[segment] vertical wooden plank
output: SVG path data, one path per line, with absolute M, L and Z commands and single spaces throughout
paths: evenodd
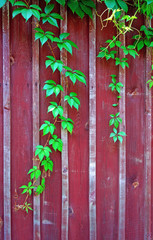
M 112 138 L 109 137 L 112 131 L 113 127 L 111 125 L 109 128 L 110 115 L 119 112 L 118 107 L 113 109 L 112 104 L 117 103 L 117 94 L 111 91 L 109 87 L 109 83 L 111 83 L 111 77 L 110 75 L 114 74 L 118 77 L 118 67 L 116 67 L 113 60 L 106 61 L 105 59 L 97 58 L 97 73 L 96 77 L 97 91 L 96 93 L 97 97 L 97 131 L 96 135 L 97 139 L 97 165 L 96 169 L 97 181 L 96 185 L 97 189 L 97 240 L 105 239 L 109 239 L 114 240 L 118 239 L 118 189 L 118 179 L 119 151 L 119 143 L 114 143 Z M 97 18 L 97 49 L 98 53 L 101 46 L 106 46 L 105 41 L 113 38 L 111 37 L 116 35 L 116 30 L 111 23 L 108 25 L 110 29 L 104 28 L 101 32 L 101 24 L 99 18 Z M 106 9 L 105 4 L 99 4 L 97 7 L 98 14 L 100 14 Z M 105 19 L 107 16 L 107 12 L 104 17 Z
M 151 240 L 151 151 L 152 131 L 152 104 L 151 89 L 149 89 L 149 84 L 146 84 L 145 93 L 145 138 L 144 157 L 144 170 L 145 192 L 144 207 L 145 211 L 144 224 L 144 239 Z M 151 70 L 151 48 L 146 48 L 146 56 L 145 60 L 146 66 L 146 71 L 145 82 L 150 78 L 149 74 Z M 148 22 L 146 19 L 146 23 L 148 26 Z
M 69 174 L 69 235 L 69 239 L 75 239 L 77 240 L 87 238 L 85 239 L 89 239 L 89 19 L 87 15 L 82 19 L 76 15 L 75 16 L 71 14 L 71 10 L 68 13 L 68 31 L 70 34 L 70 38 L 78 47 L 78 49 L 73 48 L 73 55 L 68 54 L 68 66 L 73 69 L 77 69 L 81 71 L 85 74 L 87 83 L 86 87 L 82 82 L 76 81 L 75 86 L 69 79 L 69 86 L 68 91 L 77 93 L 77 97 L 79 98 L 81 104 L 78 111 L 74 108 L 68 107 L 69 116 L 74 122 L 74 127 L 72 135 L 69 134 L 68 142 Z
M 32 103 L 33 109 L 32 107 L 33 125 L 33 156 L 35 153 L 35 148 L 39 143 L 39 41 L 35 41 L 35 32 L 34 28 L 37 22 L 37 18 L 33 18 L 32 33 Z M 36 240 L 41 239 L 40 220 L 40 195 L 36 196 L 34 196 L 33 201 L 33 239 Z M 38 161 L 33 161 L 33 166 L 38 166 Z M 39 4 L 39 0 L 33 0 L 33 4 Z M 38 185 L 40 184 L 40 180 L 37 180 L 36 184 Z
M 23 17 L 18 15 L 14 19 L 10 19 L 11 53 L 11 127 L 12 125 L 11 132 L 11 175 L 12 213 L 12 237 L 15 239 L 22 239 L 23 235 L 28 239 L 33 239 L 33 211 L 31 211 L 27 214 L 23 211 L 14 211 L 15 206 L 19 204 L 23 205 L 26 195 L 27 194 L 21 194 L 22 191 L 19 187 L 23 185 L 27 185 L 29 179 L 27 173 L 33 164 L 32 157 L 33 159 L 32 132 L 33 132 L 32 127 L 32 27 L 30 19 L 26 24 Z M 32 197 L 29 196 L 28 203 L 32 204 Z M 24 217 L 24 225 L 23 222 L 23 215 Z
M 57 151 L 53 151 L 50 157 L 53 161 L 54 165 L 53 172 L 51 173 L 44 173 L 46 189 L 41 197 L 41 238 L 46 240 L 50 239 L 54 239 L 61 240 L 61 210 L 62 204 L 61 197 L 62 187 L 61 164 L 61 153 Z M 40 108 L 40 125 L 44 123 L 45 119 L 53 123 L 54 121 L 52 114 L 48 114 L 47 110 L 49 105 L 51 101 L 56 101 L 58 104 L 60 101 L 60 95 L 56 99 L 55 95 L 46 98 L 46 91 L 42 91 L 43 88 L 46 81 L 50 79 L 54 80 L 58 84 L 60 84 L 60 75 L 59 71 L 52 72 L 51 68 L 46 69 L 45 64 L 46 56 L 53 55 L 49 48 L 47 43 L 39 48 L 40 54 L 39 52 L 40 58 L 39 57 L 40 65 L 40 104 L 39 102 Z M 54 32 L 55 36 L 59 36 L 60 32 L 60 29 L 56 27 L 46 23 L 42 27 L 44 31 L 49 31 Z M 41 136 L 43 135 L 41 130 L 40 135 L 40 143 L 44 146 L 47 140 L 47 136 Z M 61 138 L 61 134 L 60 123 L 56 123 L 56 130 L 55 134 Z M 55 48 L 54 51 L 57 60 L 60 58 L 60 53 L 59 48 Z M 54 12 L 60 13 L 60 4 L 56 3 L 54 8 Z M 46 4 L 45 1 L 39 1 L 40 7 L 44 10 Z M 57 45 L 53 44 L 53 48 Z
M 125 223 L 126 199 L 126 137 L 124 137 L 123 140 L 122 145 L 120 142 L 119 145 L 119 215 L 118 234 L 118 239 L 120 240 L 124 240 L 125 238 Z M 119 108 L 120 116 L 122 119 L 122 124 L 120 124 L 119 129 L 119 131 L 123 131 L 126 132 L 126 125 L 125 108 L 126 110 L 125 103 L 125 93 L 126 85 L 125 87 L 126 81 L 126 75 L 125 68 L 123 69 L 120 65 L 119 67 L 119 82 L 121 82 L 124 86 L 121 91 L 121 98 L 119 102 Z M 120 40 L 124 46 L 125 44 L 125 35 L 121 35 L 120 38 Z M 119 56 L 120 58 L 124 58 L 125 56 L 122 50 L 120 48 L 119 52 Z
M 63 142 L 62 161 L 62 214 L 61 233 L 61 239 L 64 240 L 68 240 L 68 217 L 69 197 L 69 179 L 68 152 L 68 135 L 67 131 L 66 131 L 61 128 L 61 138 Z M 61 83 L 63 87 L 64 91 L 64 93 L 62 93 L 61 100 L 61 105 L 62 105 L 64 109 L 64 113 L 63 116 L 67 118 L 68 117 L 68 113 L 67 104 L 68 103 L 64 102 L 64 96 L 67 95 L 67 90 L 66 83 L 64 75 L 64 72 L 62 72 L 61 77 Z M 60 11 L 60 13 L 64 20 L 62 21 L 61 22 L 60 27 L 61 33 L 67 32 L 67 12 L 66 8 L 61 6 Z M 62 50 L 60 54 L 60 58 L 62 62 L 63 60 L 64 65 L 67 65 L 67 52 L 64 50 Z
M 131 56 L 128 55 L 129 70 L 127 67 L 126 70 L 126 130 L 127 134 L 126 141 L 126 156 L 127 160 L 126 165 L 126 215 L 125 234 L 125 238 L 127 239 L 144 240 L 144 220 L 145 212 L 144 203 L 145 195 L 144 197 L 145 189 L 146 185 L 144 179 L 144 159 L 145 137 L 145 116 L 144 112 L 145 108 L 145 89 L 146 85 L 145 72 L 145 49 L 141 49 L 139 57 L 135 59 Z M 144 20 L 143 17 L 138 19 L 140 20 L 134 22 L 134 27 L 140 30 L 140 26 L 144 24 Z M 132 41 L 133 32 L 129 32 L 126 39 L 126 46 L 131 45 Z M 132 9 L 131 10 L 130 14 L 133 14 Z
M 95 240 L 97 236 L 96 231 L 96 14 L 94 10 L 93 13 L 93 20 L 89 19 L 89 214 L 90 236 L 90 240 Z
M 7 2 L 3 8 L 2 13 L 2 19 L 3 41 L 3 145 L 4 148 L 3 153 L 3 183 L 4 191 L 3 189 L 4 197 L 4 239 L 11 239 L 11 147 L 10 143 L 11 135 L 11 122 L 10 124 L 11 119 L 10 98 L 10 33 L 9 12 L 9 2 Z

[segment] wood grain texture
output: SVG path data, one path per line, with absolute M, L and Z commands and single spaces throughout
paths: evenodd
M 68 212 L 69 208 L 69 173 L 68 154 L 68 133 L 67 131 L 62 129 L 62 126 L 61 129 L 61 137 L 63 144 L 62 157 L 61 161 L 62 159 L 62 214 L 61 233 L 61 239 L 66 240 L 68 240 L 68 225 L 69 216 Z M 68 102 L 64 101 L 64 96 L 67 95 L 67 85 L 65 75 L 63 69 L 61 76 L 61 85 L 63 86 L 64 92 L 62 93 L 61 100 L 61 105 L 64 109 L 64 113 L 63 115 L 66 119 L 68 116 L 68 110 L 67 103 Z M 61 6 L 60 9 L 60 14 L 63 18 L 64 20 L 60 22 L 60 33 L 68 32 L 67 31 L 67 10 L 66 8 Z M 60 58 L 66 67 L 67 65 L 67 51 L 63 49 L 60 54 Z
M 20 186 L 27 185 L 31 178 L 27 174 L 30 168 L 32 168 L 33 162 L 32 160 L 33 156 L 33 147 L 32 136 L 33 132 L 32 125 L 33 120 L 32 119 L 32 28 L 30 19 L 26 24 L 22 16 L 18 15 L 13 20 L 10 15 L 10 32 L 11 40 L 10 44 L 11 48 L 10 52 L 11 68 L 11 180 L 12 188 L 11 186 L 12 204 L 12 235 L 15 239 L 19 239 L 24 236 L 28 239 L 33 239 L 33 211 L 31 211 L 27 214 L 23 210 L 15 211 L 17 205 L 23 205 L 26 195 L 27 194 L 21 194 L 23 189 L 20 189 Z M 33 207 L 32 201 L 32 197 L 29 197 L 28 202 Z
M 78 47 L 78 49 L 73 48 L 73 55 L 68 54 L 68 65 L 74 70 L 76 69 L 81 71 L 85 74 L 87 83 L 86 87 L 83 83 L 77 81 L 74 85 L 69 79 L 69 92 L 76 92 L 78 97 L 80 101 L 80 106 L 78 110 L 69 106 L 68 110 L 69 116 L 74 122 L 74 129 L 72 134 L 73 135 L 69 134 L 69 150 L 68 154 L 69 158 L 69 239 L 89 239 L 89 198 L 88 200 L 89 192 L 89 27 L 88 16 L 82 19 L 77 16 L 71 14 L 70 9 L 68 12 L 68 31 L 70 34 L 70 38 Z
M 153 236 L 153 190 L 152 137 L 153 133 L 152 122 L 152 93 L 146 84 L 151 75 L 151 54 L 150 50 L 141 49 L 139 57 L 134 58 L 128 55 L 129 70 L 116 67 L 113 59 L 106 61 L 97 57 L 100 46 L 105 45 L 105 41 L 116 34 L 115 29 L 111 23 L 101 31 L 101 24 L 98 17 L 92 21 L 86 16 L 83 20 L 64 8 L 55 2 L 54 12 L 61 13 L 64 18 L 63 22 L 58 21 L 59 29 L 47 23 L 43 25 L 43 31 L 53 31 L 57 37 L 61 32 L 70 32 L 69 39 L 75 42 L 80 50 L 73 48 L 73 56 L 63 50 L 61 54 L 55 43 L 52 43 L 56 58 L 61 60 L 73 69 L 81 70 L 87 77 L 87 87 L 80 82 L 73 85 L 70 80 L 67 89 L 65 80 L 57 70 L 53 75 L 51 68 L 46 69 L 45 64 L 46 56 L 51 55 L 50 49 L 46 43 L 40 48 L 38 41 L 34 42 L 34 33 L 31 20 L 26 23 L 22 16 L 18 16 L 14 19 L 9 18 L 9 8 L 8 3 L 0 14 L 1 23 L 0 32 L 0 133 L 0 181 L 0 239 L 27 240 L 37 239 L 48 240 L 117 240 L 151 240 Z M 62 106 L 66 106 L 64 114 L 74 120 L 74 129 L 72 135 L 62 130 L 58 121 L 56 125 L 56 134 L 64 140 L 64 153 L 53 152 L 51 158 L 54 163 L 53 173 L 43 173 L 46 183 L 46 189 L 41 197 L 28 198 L 35 212 L 27 214 L 22 211 L 14 211 L 15 204 L 23 203 L 24 197 L 21 193 L 20 186 L 28 183 L 27 172 L 36 163 L 32 161 L 35 147 L 38 143 L 45 145 L 47 136 L 42 136 L 42 130 L 39 136 L 39 121 L 42 125 L 45 120 L 54 121 L 52 114 L 46 112 L 51 100 L 60 103 L 60 95 L 56 99 L 54 94 L 46 99 L 46 92 L 42 91 L 45 81 L 53 79 L 58 85 L 60 81 L 67 92 L 76 92 L 81 103 L 79 110 L 70 107 L 65 104 L 62 93 Z M 116 143 L 109 137 L 112 130 L 109 126 L 110 114 L 114 114 L 119 111 L 123 121 L 119 130 L 127 133 L 122 144 Z M 108 86 L 111 82 L 110 74 L 115 74 L 117 78 L 125 87 L 121 93 L 122 97 L 117 108 L 113 108 L 112 104 L 116 103 L 117 93 L 112 92 Z M 123 44 L 128 45 L 134 42 L 130 40 L 135 31 L 128 33 L 127 37 L 122 39 Z M 138 28 L 145 23 L 143 17 L 134 22 L 134 27 Z M 97 2 L 97 7 L 98 14 L 102 13 L 105 9 L 103 4 Z M 46 5 L 44 1 L 39 1 L 42 8 Z M 124 57 L 123 52 L 119 51 L 119 56 Z M 33 3 L 38 3 L 38 0 L 33 0 Z M 106 11 L 102 17 L 107 17 Z
M 53 171 L 54 172 L 48 173 L 43 172 L 43 177 L 45 177 L 45 182 L 46 188 L 41 197 L 41 238 L 47 240 L 54 239 L 61 240 L 61 205 L 62 207 L 61 200 L 62 185 L 61 168 L 61 153 L 58 151 L 55 152 L 52 148 L 52 152 L 50 157 L 54 164 Z M 52 79 L 54 81 L 58 84 L 60 84 L 60 73 L 56 70 L 54 74 L 49 66 L 46 70 L 45 66 L 46 56 L 53 55 L 49 48 L 47 43 L 40 47 L 40 58 L 39 56 L 40 64 L 40 127 L 44 122 L 45 120 L 50 121 L 52 124 L 54 121 L 52 113 L 48 113 L 48 107 L 51 101 L 56 101 L 58 104 L 60 101 L 60 95 L 56 98 L 54 94 L 46 98 L 46 91 L 43 91 L 43 86 L 44 88 L 45 81 Z M 60 32 L 60 27 L 58 28 L 46 23 L 42 26 L 44 31 L 48 31 L 54 32 L 55 36 L 59 36 Z M 40 131 L 40 144 L 45 145 L 48 136 L 46 134 L 44 137 L 42 131 Z M 60 139 L 61 135 L 60 123 L 56 123 L 56 128 L 55 133 Z M 55 48 L 54 51 L 56 59 L 60 59 L 60 53 L 58 48 Z M 54 8 L 54 12 L 60 13 L 60 8 L 58 2 Z M 40 6 L 43 10 L 45 6 L 45 1 L 40 1 Z M 54 47 L 57 45 L 53 42 L 52 46 Z M 58 21 L 59 27 L 60 25 L 60 21 Z
M 95 240 L 97 237 L 96 215 L 96 133 L 97 129 L 96 128 L 96 13 L 97 12 L 93 11 L 93 20 L 89 19 L 89 213 L 90 231 L 90 235 L 89 239 L 91 240 Z
M 11 121 L 10 90 L 10 31 L 9 10 L 9 4 L 7 1 L 7 4 L 3 7 L 2 14 L 2 20 L 3 42 L 3 181 L 4 213 L 4 239 L 9 239 L 11 240 Z
M 145 137 L 144 156 L 144 175 L 145 193 L 144 206 L 145 210 L 144 223 L 144 239 L 150 240 L 152 239 L 151 226 L 152 222 L 151 213 L 151 204 L 152 206 L 151 199 L 151 188 L 152 184 L 151 177 L 151 171 L 152 145 L 152 97 L 152 93 L 150 87 L 149 89 L 149 84 L 146 84 L 145 91 Z M 151 48 L 147 48 L 146 50 L 146 54 L 145 61 L 146 67 L 145 71 L 146 71 L 145 77 L 146 81 L 151 78 L 151 73 L 150 75 L 151 69 L 151 64 L 152 58 L 151 54 L 152 52 Z M 146 23 L 148 26 L 148 22 L 146 19 Z
M 111 118 L 109 114 L 115 114 L 119 111 L 118 107 L 113 109 L 112 104 L 117 103 L 117 93 L 112 92 L 110 88 L 108 87 L 111 82 L 111 74 L 115 74 L 118 81 L 118 67 L 116 67 L 113 60 L 106 61 L 105 59 L 97 58 L 96 80 L 97 88 L 96 99 L 97 97 L 97 130 L 96 134 L 97 148 L 97 170 L 96 174 L 97 182 L 97 240 L 105 239 L 109 239 L 114 240 L 118 239 L 118 207 L 119 185 L 118 177 L 119 169 L 119 146 L 118 142 L 114 143 L 112 138 L 109 137 L 114 127 L 108 125 Z M 96 30 L 97 38 L 97 56 L 101 46 L 108 46 L 104 42 L 108 39 L 112 39 L 112 35 L 116 35 L 115 29 L 113 25 L 109 24 L 110 31 L 105 27 L 101 32 L 101 24 L 99 19 L 97 16 L 97 32 Z M 98 14 L 101 14 L 105 9 L 104 5 L 99 3 L 97 6 Z M 107 13 L 102 17 L 107 17 Z
M 37 22 L 36 18 L 33 18 L 32 33 L 32 106 L 33 126 L 33 158 L 35 155 L 36 146 L 39 145 L 39 114 L 40 116 L 39 109 L 39 83 L 40 85 L 39 78 L 39 40 L 35 41 L 35 31 L 34 29 L 37 23 Z M 33 240 L 37 240 L 41 239 L 40 214 L 40 195 L 38 195 L 38 196 L 34 194 L 33 199 Z M 33 161 L 33 166 L 38 166 L 39 164 L 39 162 L 37 161 Z M 39 5 L 39 0 L 33 0 L 33 2 L 31 3 Z M 40 179 L 37 179 L 36 183 L 37 187 L 40 183 Z
M 118 239 L 121 240 L 125 240 L 125 231 L 126 211 L 126 137 L 123 137 L 123 142 L 121 143 L 119 143 L 119 214 L 118 219 L 119 217 L 118 230 Z M 125 99 L 126 79 L 126 70 L 119 66 L 119 83 L 120 81 L 123 85 L 124 86 L 121 91 L 121 98 L 119 101 L 119 107 L 120 117 L 122 120 L 122 124 L 120 124 L 119 128 L 119 132 L 123 131 L 124 132 L 126 133 L 126 104 Z M 120 40 L 125 47 L 125 37 L 126 36 L 122 35 L 120 36 Z M 125 58 L 125 56 L 122 50 L 120 48 L 119 53 L 119 57 L 121 58 Z
M 126 141 L 126 156 L 127 160 L 126 165 L 126 213 L 125 236 L 126 239 L 131 239 L 140 240 L 144 239 L 144 215 L 145 217 L 144 200 L 145 183 L 144 174 L 144 163 L 145 165 L 144 157 L 145 135 L 145 92 L 146 84 L 145 73 L 146 69 L 145 64 L 145 49 L 142 49 L 139 53 L 139 57 L 136 57 L 136 61 L 132 56 L 128 56 L 129 69 L 126 67 L 126 130 L 127 134 Z M 134 22 L 134 27 L 140 30 L 140 26 L 144 24 L 143 18 L 139 18 L 139 21 Z M 127 46 L 134 42 L 131 39 L 133 34 L 131 31 L 126 37 L 126 44 Z

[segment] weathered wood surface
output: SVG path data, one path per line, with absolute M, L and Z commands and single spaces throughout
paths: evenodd
M 115 29 L 111 24 L 101 32 L 101 23 L 94 12 L 93 21 L 86 17 L 82 20 L 57 4 L 54 9 L 63 15 L 64 21 L 60 24 L 60 28 L 50 27 L 50 30 L 57 34 L 64 32 L 70 32 L 70 39 L 78 45 L 79 50 L 73 48 L 73 56 L 63 51 L 60 56 L 59 48 L 55 48 L 55 56 L 73 69 L 78 69 L 84 72 L 87 77 L 87 87 L 80 83 L 74 84 L 70 83 L 68 90 L 76 92 L 82 103 L 78 112 L 66 106 L 65 116 L 70 116 L 75 122 L 74 130 L 72 136 L 59 128 L 61 123 L 57 123 L 56 134 L 64 140 L 64 153 L 53 153 L 52 158 L 54 162 L 54 171 L 50 176 L 44 175 L 46 182 L 46 189 L 42 196 L 30 198 L 34 211 L 27 214 L 21 211 L 16 211 L 15 204 L 22 203 L 24 198 L 19 187 L 28 181 L 27 172 L 36 162 L 32 161 L 35 146 L 40 143 L 45 145 L 46 139 L 39 130 L 40 124 L 52 116 L 47 113 L 47 108 L 50 101 L 42 90 L 45 81 L 51 79 L 63 84 L 66 89 L 66 83 L 57 71 L 53 75 L 50 69 L 45 67 L 46 55 L 50 54 L 48 46 L 40 47 L 38 42 L 34 41 L 33 21 L 27 23 L 19 16 L 12 20 L 9 16 L 9 5 L 0 11 L 0 133 L 0 239 L 4 240 L 11 239 L 19 240 L 24 238 L 26 240 L 38 239 L 47 240 L 107 240 L 151 240 L 153 236 L 153 202 L 152 193 L 153 189 L 152 146 L 152 94 L 145 82 L 151 77 L 148 73 L 151 69 L 151 51 L 141 50 L 140 55 L 136 60 L 129 56 L 129 69 L 124 70 L 114 66 L 113 60 L 107 61 L 96 58 L 101 44 L 116 34 Z M 114 143 L 109 137 L 111 130 L 109 126 L 110 115 L 119 111 L 123 120 L 120 130 L 126 131 L 127 135 L 122 144 Z M 111 81 L 110 74 L 116 74 L 119 80 L 125 87 L 121 93 L 122 97 L 117 108 L 113 109 L 112 104 L 116 102 L 116 95 L 112 93 L 108 86 Z M 130 44 L 130 33 L 128 37 L 121 39 L 123 44 Z M 99 13 L 104 10 L 101 3 L 98 8 Z M 144 21 L 143 17 L 137 24 L 138 28 Z M 65 104 L 62 95 L 61 104 Z M 39 0 L 33 0 L 35 4 Z M 39 5 L 43 6 L 42 0 Z M 118 54 L 123 57 L 122 52 Z M 60 95 L 57 100 L 60 102 Z

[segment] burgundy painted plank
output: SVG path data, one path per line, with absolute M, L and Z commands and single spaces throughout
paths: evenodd
M 9 11 L 9 3 L 8 3 L 3 7 L 2 14 L 2 19 L 3 41 L 3 181 L 4 213 L 4 239 L 11 239 L 11 119 L 10 98 L 10 32 Z
M 46 188 L 41 198 L 41 238 L 47 240 L 54 239 L 61 240 L 61 193 L 62 189 L 61 174 L 61 155 L 58 151 L 56 152 L 52 149 L 53 151 L 51 155 L 51 159 L 53 160 L 54 164 L 53 173 L 49 174 L 43 174 L 46 178 L 45 177 L 46 184 Z M 44 120 L 49 120 L 47 121 L 53 122 L 52 112 L 47 114 L 47 109 L 51 101 L 56 101 L 58 104 L 60 101 L 60 95 L 56 99 L 55 95 L 49 96 L 51 97 L 46 98 L 46 92 L 42 91 L 45 81 L 52 79 L 58 84 L 60 83 L 60 75 L 57 70 L 54 74 L 49 66 L 46 70 L 45 64 L 46 56 L 51 55 L 52 54 L 47 44 L 42 46 L 44 47 L 40 47 L 40 125 L 44 123 Z M 50 31 L 55 33 L 55 36 L 59 36 L 59 29 L 49 24 L 43 24 L 42 27 L 44 31 Z M 43 146 L 46 143 L 47 137 L 42 135 L 42 131 L 40 131 L 40 142 Z M 55 133 L 59 138 L 61 134 L 60 123 L 56 123 L 56 128 Z M 60 59 L 59 49 L 57 47 L 54 51 L 56 58 Z M 60 13 L 59 4 L 55 4 L 54 12 Z M 40 1 L 40 6 L 44 9 L 44 1 Z M 56 47 L 56 43 L 52 44 L 53 48 Z M 59 20 L 57 24 L 60 24 Z
M 144 175 L 145 193 L 144 206 L 145 210 L 144 225 L 144 239 L 151 240 L 152 236 L 151 229 L 151 187 L 152 183 L 151 178 L 151 160 L 152 154 L 151 150 L 152 148 L 151 144 L 152 140 L 152 100 L 151 89 L 149 89 L 149 84 L 146 84 L 145 93 L 145 109 L 144 113 L 145 117 L 145 139 L 144 158 Z M 145 79 L 146 79 L 145 83 L 151 77 L 149 73 L 151 72 L 151 59 L 152 61 L 151 53 L 151 49 L 147 48 L 146 51 L 145 61 L 146 65 L 146 74 Z M 146 23 L 148 26 L 148 22 L 146 19 Z
M 69 175 L 68 156 L 68 132 L 64 130 L 61 127 L 61 138 L 63 142 L 62 161 L 62 214 L 61 233 L 61 239 L 66 240 L 68 240 L 68 222 L 69 218 L 68 214 L 69 206 Z M 67 86 L 66 79 L 64 75 L 64 71 L 63 69 L 61 76 L 61 83 L 63 87 L 64 91 L 62 94 L 61 99 L 61 107 L 62 105 L 64 109 L 64 113 L 63 116 L 67 118 L 68 116 L 68 109 L 67 102 L 64 101 L 64 96 L 67 95 Z M 68 32 L 67 31 L 67 10 L 66 8 L 61 6 L 60 11 L 60 15 L 62 16 L 64 20 L 60 22 L 60 33 Z M 66 67 L 67 65 L 67 51 L 63 49 L 60 55 L 61 62 L 62 60 L 64 64 Z
M 32 135 L 33 131 L 32 126 L 32 46 L 31 41 L 32 37 L 31 28 L 31 20 L 26 23 L 22 16 L 18 16 L 13 19 L 12 20 L 10 15 L 11 39 L 11 141 L 11 159 L 11 177 L 12 187 L 11 191 L 12 197 L 12 239 L 18 240 L 23 238 L 27 240 L 33 240 L 33 227 L 32 210 L 28 214 L 22 210 L 16 211 L 15 203 L 22 205 L 25 199 L 26 195 L 21 194 L 22 190 L 18 188 L 23 184 L 27 185 L 30 180 L 30 176 L 26 175 L 33 164 L 32 157 L 33 159 L 33 148 Z M 32 197 L 28 198 L 28 202 L 32 204 Z
M 32 33 L 32 103 L 33 109 L 32 107 L 33 115 L 32 113 L 33 119 L 33 157 L 35 154 L 35 148 L 38 144 L 39 146 L 39 41 L 35 41 L 35 31 L 34 29 L 37 22 L 36 18 L 33 18 Z M 36 196 L 34 193 L 33 200 L 33 240 L 36 240 L 41 239 L 40 220 L 40 195 Z M 33 0 L 32 4 L 39 4 L 39 0 Z M 33 165 L 36 166 L 38 166 L 38 161 L 33 161 Z M 37 186 L 38 185 L 40 184 L 40 180 L 39 178 L 36 182 Z
M 145 106 L 145 90 L 146 86 L 145 71 L 145 52 L 146 51 L 142 50 L 139 57 L 136 58 L 136 60 L 129 56 L 128 55 L 129 69 L 126 69 L 126 126 L 127 136 L 126 141 L 127 145 L 126 154 L 127 161 L 126 168 L 127 166 L 126 179 L 126 185 L 127 189 L 126 196 L 126 239 L 129 240 L 133 239 L 138 240 L 144 239 L 144 218 L 145 214 L 144 203 L 145 179 L 144 170 L 144 156 L 145 134 L 145 118 L 144 114 Z M 130 40 L 133 34 L 137 34 L 136 32 L 128 33 L 126 40 L 126 46 L 134 42 Z M 134 27 L 139 29 L 143 22 L 143 18 L 135 22 Z
M 4 218 L 3 211 L 3 52 L 2 41 L 3 43 L 2 36 L 2 8 L 0 11 L 0 23 L 1 21 L 0 28 L 0 239 L 3 239 L 4 237 L 3 232 L 4 234 L 3 222 Z
M 124 240 L 125 238 L 125 222 L 126 218 L 125 214 L 126 206 L 126 137 L 123 137 L 123 142 L 119 144 L 119 211 L 118 215 L 119 213 L 118 219 L 119 217 L 118 232 L 118 239 L 120 240 Z M 124 131 L 122 132 L 126 132 L 126 118 L 125 114 L 126 108 L 125 98 L 126 78 L 126 71 L 120 65 L 119 70 L 119 82 L 121 82 L 124 86 L 122 89 L 121 94 L 121 98 L 119 101 L 119 108 L 120 116 L 122 119 L 122 124 L 120 124 L 119 128 L 119 132 Z M 126 36 L 122 35 L 120 36 L 120 40 L 125 47 L 125 37 Z M 119 56 L 120 58 L 124 58 L 125 56 L 122 50 L 120 48 L 119 52 Z
M 91 18 L 89 21 L 89 211 L 90 231 L 90 235 L 89 239 L 91 240 L 95 240 L 97 238 L 96 225 L 96 13 L 97 12 L 93 11 L 93 21 Z
M 114 114 L 118 112 L 118 108 L 113 108 L 111 104 L 117 103 L 117 95 L 108 87 L 111 82 L 110 74 L 116 74 L 118 79 L 118 67 L 115 66 L 114 60 L 107 61 L 104 59 L 97 58 L 97 69 L 96 73 L 97 89 L 97 130 L 96 134 L 97 150 L 97 171 L 96 175 L 97 189 L 97 240 L 109 239 L 114 240 L 118 239 L 118 194 L 119 196 L 118 175 L 119 171 L 118 164 L 119 153 L 118 152 L 119 146 L 118 142 L 116 143 L 113 142 L 112 138 L 109 138 L 111 131 L 112 133 L 113 126 L 109 127 L 110 114 Z M 101 26 L 99 18 L 97 18 L 97 56 L 99 52 L 100 46 L 106 46 L 105 41 L 109 39 L 112 39 L 113 35 L 116 35 L 115 29 L 112 24 L 108 24 L 109 31 L 105 27 L 101 32 Z M 98 14 L 102 13 L 105 9 L 104 4 L 98 3 Z M 107 18 L 107 14 L 103 16 Z
M 153 183 L 152 185 L 153 181 L 153 173 L 152 175 L 153 171 L 153 163 L 152 165 L 153 159 L 153 139 L 152 137 L 151 144 L 151 236 L 153 236 Z M 151 111 L 153 114 L 153 104 L 151 104 Z M 151 96 L 153 96 L 153 89 L 151 89 Z M 151 21 L 151 26 L 153 26 L 153 21 Z M 153 58 L 151 53 L 151 59 L 153 62 Z M 152 121 L 151 125 L 152 123 L 152 127 L 153 125 L 153 118 L 151 119 Z M 153 127 L 152 128 L 152 131 L 151 132 L 153 137 Z M 148 75 L 147 78 L 148 80 Z
M 88 43 L 89 39 L 89 27 L 88 18 L 86 17 L 82 20 L 74 14 L 73 16 L 69 9 L 68 14 L 68 31 L 70 34 L 69 40 L 70 39 L 75 42 L 80 49 L 73 48 L 73 57 L 68 52 L 68 65 L 73 69 L 81 70 L 85 74 L 87 78 L 87 87 L 83 83 L 77 82 L 74 86 L 69 79 L 69 92 L 76 92 L 81 103 L 79 110 L 74 109 L 69 107 L 69 116 L 74 122 L 74 129 L 72 135 L 69 134 L 69 198 L 69 239 L 80 240 L 89 239 L 89 198 L 88 200 L 89 192 L 89 127 L 89 108 L 88 110 L 89 102 L 89 64 L 89 47 Z

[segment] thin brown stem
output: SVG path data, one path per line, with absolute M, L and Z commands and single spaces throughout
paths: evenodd
M 27 201 L 28 197 L 29 199 L 29 195 L 28 193 L 24 201 L 23 206 L 24 206 Z
M 28 2 L 25 0 L 24 1 L 28 7 L 29 9 L 30 5 L 29 7 L 29 0 Z

